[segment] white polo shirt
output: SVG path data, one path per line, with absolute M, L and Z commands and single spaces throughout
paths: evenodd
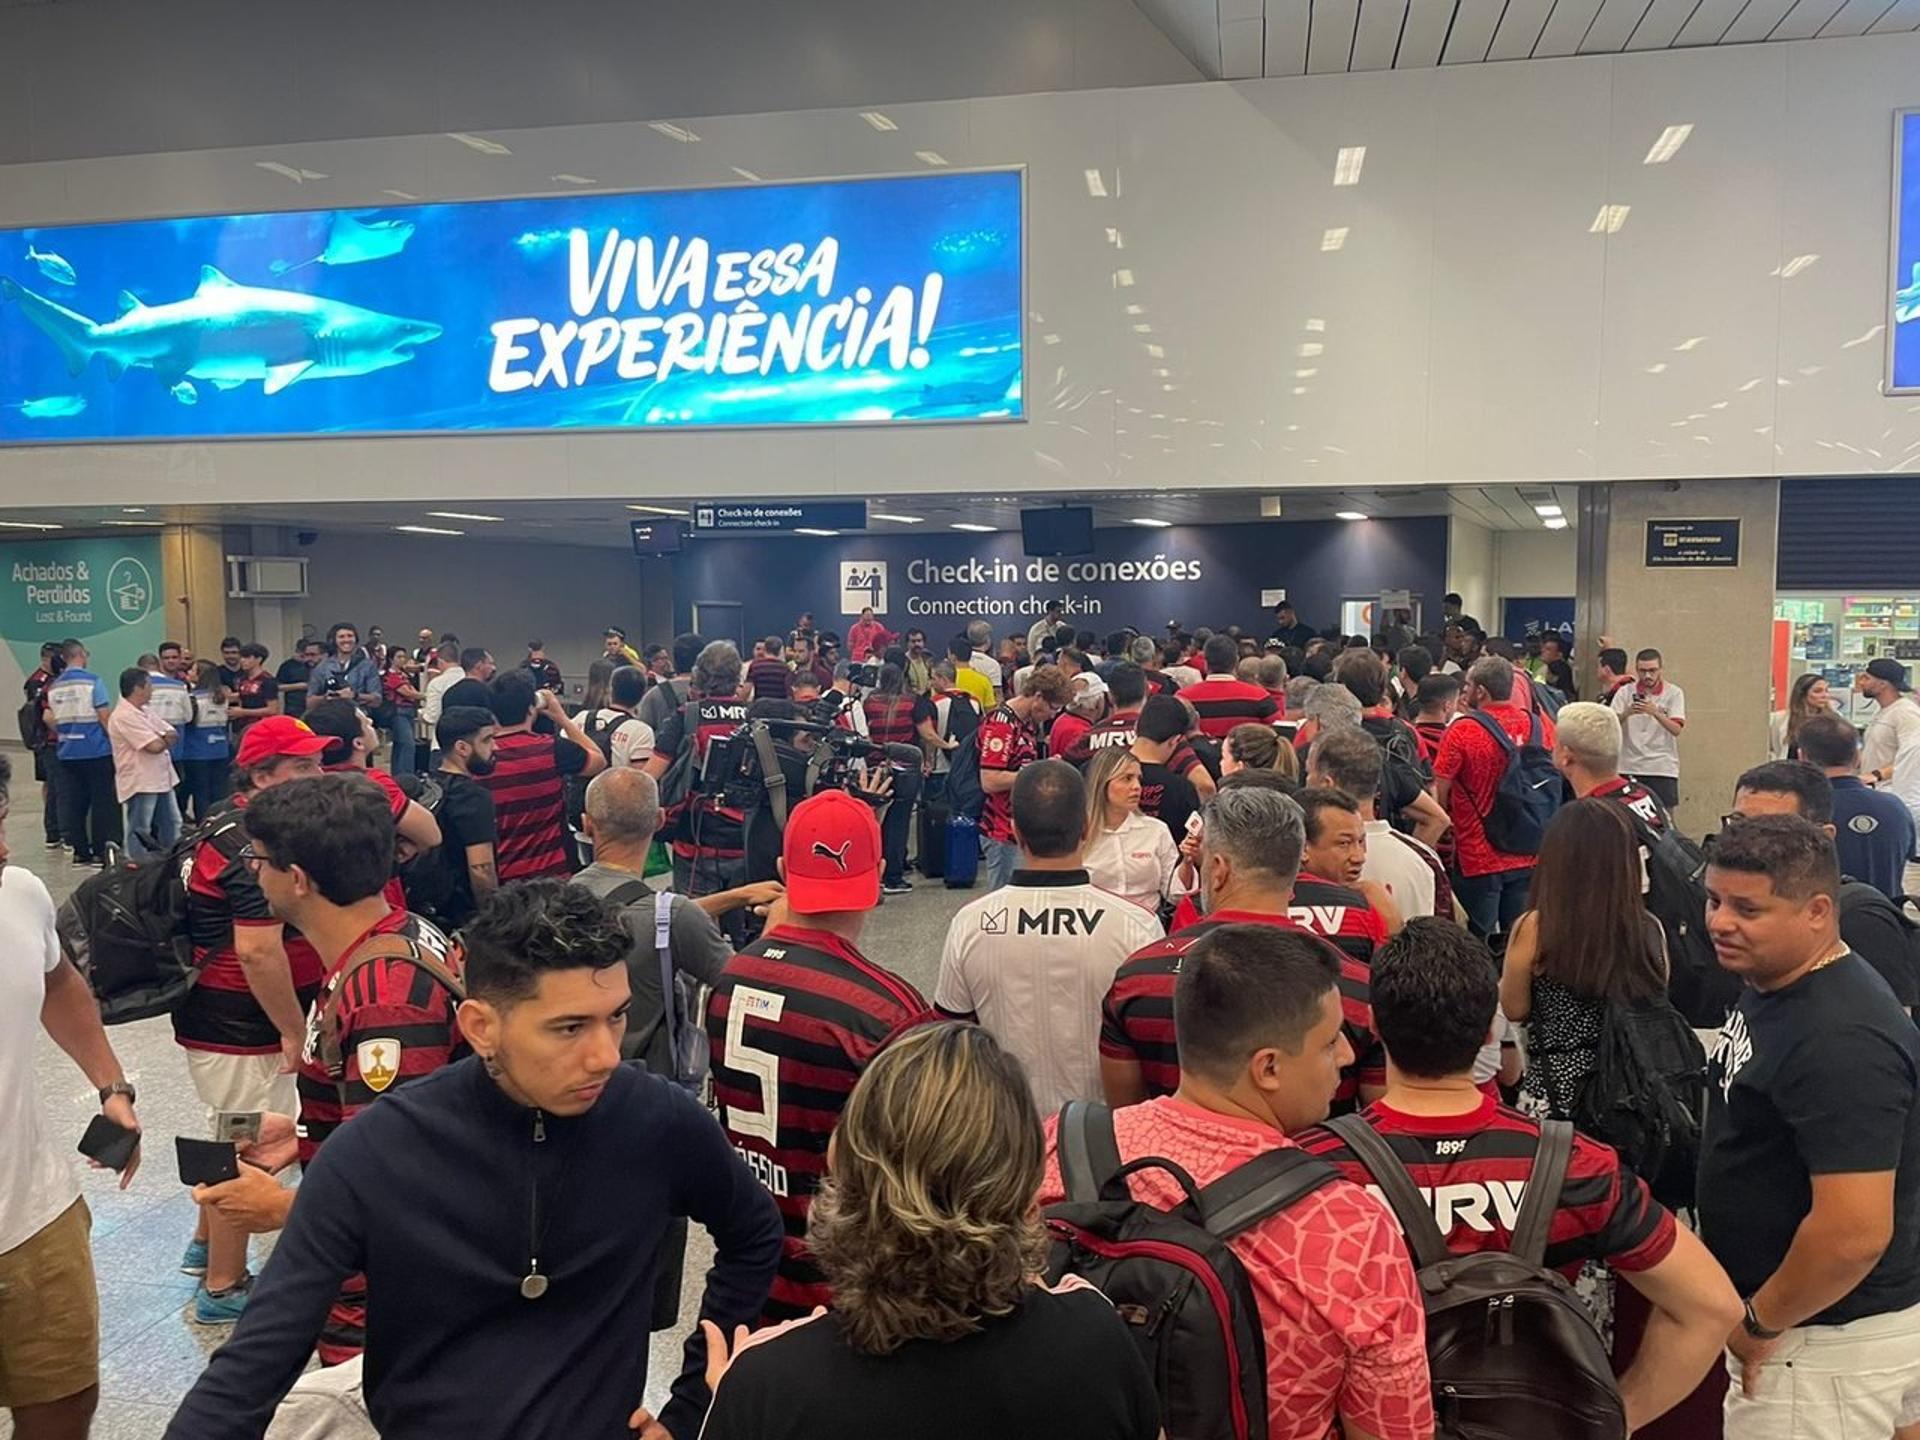
M 1638 694 L 1636 686 L 1629 683 L 1615 692 L 1610 705 L 1622 721 L 1622 740 L 1619 765 L 1620 773 L 1631 776 L 1648 775 L 1678 778 L 1678 736 L 1671 733 L 1652 716 L 1630 714 Z M 1684 721 L 1686 717 L 1684 690 L 1670 682 L 1663 682 L 1660 690 L 1649 697 L 1657 710 L 1668 718 Z
M 1366 823 L 1366 858 L 1361 879 L 1379 883 L 1390 895 L 1403 917 L 1408 919 L 1435 915 L 1436 889 L 1433 870 L 1419 852 L 1433 853 L 1416 838 L 1396 831 L 1386 820 L 1371 820 Z
M 1134 809 L 1117 829 L 1097 828 L 1086 848 L 1085 863 L 1091 879 L 1101 888 L 1118 895 L 1147 910 L 1157 912 L 1161 900 L 1175 895 L 1172 883 L 1180 855 L 1167 824 Z
M 39 1102 L 36 1061 L 46 978 L 60 963 L 53 902 L 42 880 L 23 869 L 9 864 L 0 873 L 0 1137 L 0 1255 L 20 1246 L 61 1216 L 81 1193 L 67 1153 L 71 1140 L 58 1141 L 46 1124 Z
M 1011 884 L 963 906 L 950 924 L 934 999 L 936 1007 L 954 1014 L 976 1014 L 981 1024 L 1025 1066 L 1039 1114 L 1051 1115 L 1070 1099 L 1102 1100 L 1098 1051 L 1101 1004 L 1118 968 L 1135 951 L 1165 936 L 1157 917 L 1129 901 L 1090 884 L 1086 871 L 1022 871 L 1016 871 Z

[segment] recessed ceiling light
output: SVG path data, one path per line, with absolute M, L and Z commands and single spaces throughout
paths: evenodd
M 660 134 L 679 143 L 697 143 L 701 139 L 696 133 L 685 127 L 665 121 L 648 122 L 648 127 Z
M 1821 256 L 1817 253 L 1798 255 L 1789 261 L 1777 272 L 1782 279 L 1793 278 L 1819 260 Z
M 1666 127 L 1647 153 L 1642 163 L 1648 165 L 1662 164 L 1670 161 L 1689 137 L 1693 128 L 1691 122 Z
M 629 503 L 625 508 L 638 512 L 683 517 L 688 516 L 689 510 L 645 504 Z
M 1538 515 L 1545 517 L 1557 517 L 1563 515 L 1563 509 L 1560 505 L 1552 503 L 1540 503 L 1533 507 Z
M 994 533 L 995 527 L 988 525 L 966 522 L 952 522 L 949 528 L 957 530 L 978 533 Z
M 1308 333 L 1324 333 L 1326 329 L 1326 321 L 1322 318 L 1309 318 L 1305 323 L 1304 328 Z
M 909 525 L 924 523 L 924 517 L 920 516 L 892 513 L 870 512 L 869 519 Z
M 1549 518 L 1543 522 L 1546 529 L 1553 530 L 1562 530 L 1568 528 L 1568 520 L 1564 517 Z
M 1297 385 L 1292 388 L 1292 394 L 1296 396 L 1301 396 L 1307 394 L 1309 387 L 1302 385 Z
M 447 137 L 456 141 L 479 153 L 491 156 L 505 156 L 513 154 L 506 145 L 477 135 L 461 132 L 447 132 Z
M 820 537 L 837 537 L 841 532 L 834 529 L 807 527 L 795 527 L 792 533 Z
M 146 527 L 157 528 L 162 526 L 164 522 L 147 520 L 110 519 L 102 522 L 105 526 L 124 527 Z
M 563 172 L 549 176 L 553 182 L 579 186 L 591 186 L 599 183 L 595 179 L 567 172 Z
M 121 513 L 126 514 L 142 514 L 146 513 L 146 507 L 121 507 Z
M 916 158 L 931 167 L 946 167 L 949 163 L 944 157 L 937 152 L 930 150 L 916 151 Z
M 1685 353 L 1693 350 L 1703 343 L 1707 337 L 1703 336 L 1691 336 L 1673 347 L 1675 352 Z
M 1324 344 L 1317 342 L 1304 342 L 1298 346 L 1298 353 L 1301 358 L 1309 358 L 1316 357 L 1322 354 L 1324 350 Z
M 1366 152 L 1366 146 L 1343 147 L 1338 151 L 1333 183 L 1337 186 L 1351 186 L 1359 183 Z
M 1600 206 L 1589 228 L 1589 233 L 1598 234 L 1617 234 L 1627 221 L 1631 206 L 1622 204 Z
M 484 522 L 503 523 L 506 518 L 497 515 L 463 512 L 434 511 L 425 513 L 431 517 L 436 518 Z
M 876 111 L 861 112 L 860 117 L 875 130 L 881 132 L 890 132 L 897 131 L 898 127 L 897 123 L 883 113 Z
M 1324 231 L 1320 247 L 1322 252 L 1334 252 L 1343 248 L 1349 233 L 1349 227 L 1334 227 Z
M 49 531 L 63 529 L 62 524 L 50 523 L 0 521 L 0 528 Z
M 1128 288 L 1134 286 L 1136 282 L 1134 275 L 1130 268 L 1119 268 L 1114 274 L 1114 279 L 1117 286 L 1121 288 Z
M 1135 525 L 1150 528 L 1169 528 L 1172 522 L 1161 519 L 1149 517 L 1131 517 L 1129 522 Z
M 744 180 L 760 184 L 762 177 L 753 171 L 737 166 L 730 166 L 731 171 Z
M 1347 510 L 1335 511 L 1335 518 L 1345 521 L 1360 521 L 1365 520 L 1369 517 L 1362 512 Z
M 1294 374 L 1296 379 L 1310 379 L 1317 375 L 1318 371 L 1317 367 L 1303 367 L 1295 370 Z
M 396 532 L 425 535 L 448 536 L 460 536 L 466 533 L 461 530 L 446 528 L 407 524 L 393 526 Z
M 1101 172 L 1098 168 L 1088 168 L 1083 172 L 1088 193 L 1093 198 L 1106 198 L 1109 193 L 1105 185 Z

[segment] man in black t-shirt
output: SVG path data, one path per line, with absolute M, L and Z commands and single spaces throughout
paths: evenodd
M 437 815 L 443 838 L 433 858 L 441 870 L 431 886 L 431 903 L 424 907 L 448 931 L 465 924 L 499 885 L 495 849 L 497 831 L 494 795 L 479 779 L 493 773 L 497 720 L 491 710 L 470 706 L 445 707 L 434 731 L 440 759 L 435 778 L 444 791 Z M 410 906 L 419 904 L 409 892 Z
M 1190 722 L 1186 707 L 1177 699 L 1167 694 L 1146 700 L 1138 719 L 1132 751 L 1141 764 L 1141 810 L 1165 822 L 1177 845 L 1188 838 L 1188 821 L 1199 807 L 1200 798 L 1192 783 L 1169 766 L 1170 759 L 1182 742 Z
M 296 653 L 292 655 L 279 667 L 275 677 L 284 714 L 295 717 L 301 716 L 306 708 L 311 670 L 322 657 L 324 648 L 319 640 L 312 638 L 302 641 Z
M 1708 927 L 1721 966 L 1746 982 L 1710 1056 L 1698 1191 L 1701 1234 L 1747 1303 L 1743 1323 L 1733 1329 L 1725 1430 L 1729 1436 L 1888 1435 L 1920 1421 L 1920 1034 L 1881 979 L 1840 938 L 1837 913 L 1840 879 L 1833 841 L 1822 829 L 1795 815 L 1760 815 L 1737 820 L 1719 836 L 1706 873 Z

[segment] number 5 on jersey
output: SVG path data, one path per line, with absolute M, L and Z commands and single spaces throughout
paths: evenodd
M 771 1147 L 776 1144 L 779 1109 L 779 1058 L 746 1042 L 746 1025 L 749 1019 L 777 1026 L 784 1010 L 786 996 L 744 986 L 734 989 L 729 1009 L 725 1045 L 724 1066 L 759 1081 L 762 1108 L 757 1114 L 730 1103 L 726 1107 L 726 1127 L 738 1136 L 761 1141 Z

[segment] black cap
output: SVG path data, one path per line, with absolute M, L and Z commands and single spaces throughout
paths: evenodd
M 609 626 L 603 632 L 603 638 L 617 637 L 623 641 L 627 638 L 626 632 L 621 627 L 615 626 Z
M 1891 684 L 1898 690 L 1904 692 L 1911 690 L 1906 667 L 1893 658 L 1881 657 L 1869 661 L 1866 667 L 1866 673 L 1878 680 Z

